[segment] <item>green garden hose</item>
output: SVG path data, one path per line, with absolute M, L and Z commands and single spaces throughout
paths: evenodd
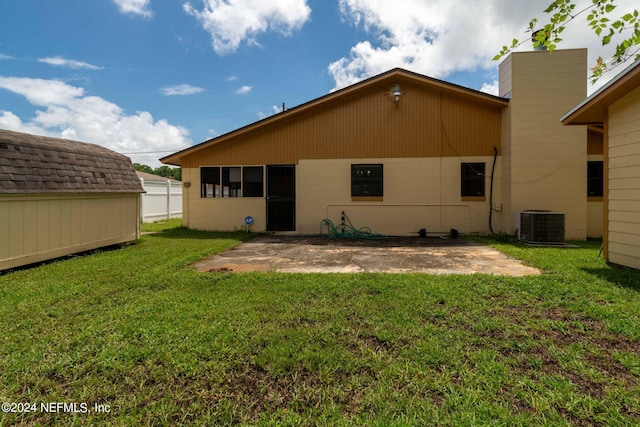
M 321 222 L 321 227 L 320 234 L 325 236 L 324 229 L 325 224 L 327 228 L 326 235 L 330 238 L 349 238 L 372 239 L 388 239 L 387 235 L 372 232 L 372 230 L 368 227 L 364 227 L 358 228 L 354 227 L 350 220 L 344 211 L 341 214 L 342 220 L 341 224 L 337 226 L 329 219 L 323 219 Z

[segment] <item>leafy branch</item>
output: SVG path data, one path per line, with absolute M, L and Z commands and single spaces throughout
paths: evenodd
M 602 45 L 607 45 L 615 38 L 624 38 L 616 46 L 614 54 L 608 59 L 598 58 L 592 70 L 591 82 L 595 83 L 605 72 L 633 58 L 640 59 L 640 24 L 639 13 L 637 9 L 616 19 L 610 19 L 611 15 L 617 7 L 616 0 L 591 0 L 591 4 L 577 11 L 574 0 L 558 0 L 553 2 L 543 11 L 551 15 L 547 23 L 537 30 L 538 20 L 534 17 L 530 22 L 526 32 L 531 32 L 534 49 L 543 47 L 552 52 L 563 41 L 561 35 L 569 23 L 582 15 L 587 14 L 586 20 L 587 24 L 602 41 Z M 528 41 L 524 40 L 513 39 L 510 46 L 503 46 L 501 50 L 493 59 L 497 61 Z

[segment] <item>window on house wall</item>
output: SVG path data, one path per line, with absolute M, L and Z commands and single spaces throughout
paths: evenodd
M 352 197 L 383 197 L 383 164 L 353 164 L 351 167 L 351 191 Z
M 201 167 L 201 197 L 206 198 L 233 197 L 263 197 L 264 189 L 263 166 L 238 167 Z
M 201 184 L 201 198 L 209 198 L 220 197 L 220 167 L 202 167 L 200 172 L 201 174 L 200 180 Z
M 222 167 L 222 197 L 242 197 L 241 174 L 241 167 Z
M 589 161 L 587 166 L 587 193 L 588 197 L 603 197 L 604 180 L 604 176 L 603 161 Z
M 485 163 L 461 163 L 461 197 L 485 197 Z
M 263 169 L 262 165 L 257 167 L 243 167 L 243 180 L 244 190 L 243 197 L 263 197 L 264 192 L 263 177 Z

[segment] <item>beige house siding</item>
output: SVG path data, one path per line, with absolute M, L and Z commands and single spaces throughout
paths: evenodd
M 510 94 L 511 100 L 503 119 L 503 134 L 510 142 L 503 141 L 503 190 L 502 197 L 505 202 L 505 226 L 509 233 L 515 229 L 514 221 L 516 212 L 530 209 L 563 212 L 565 216 L 565 235 L 567 239 L 585 239 L 588 234 L 588 215 L 586 189 L 587 183 L 587 128 L 565 128 L 558 120 L 563 114 L 586 97 L 586 78 L 587 62 L 586 49 L 576 49 L 550 52 L 526 52 L 514 53 L 500 65 L 500 73 L 511 78 L 502 77 L 500 92 L 502 96 Z
M 609 195 L 608 206 L 608 247 L 609 261 L 619 264 L 640 269 L 640 91 L 639 87 L 615 103 L 611 105 L 609 109 L 608 182 L 608 191 Z
M 512 233 L 514 227 L 513 220 L 509 214 L 513 212 L 512 206 L 511 195 L 512 188 L 511 185 L 511 171 L 512 153 L 511 140 L 512 136 L 511 115 L 511 100 L 510 104 L 502 110 L 501 125 L 501 136 L 502 140 L 501 145 L 501 174 L 496 176 L 496 180 L 500 182 L 500 192 L 502 203 L 502 218 L 500 231 L 506 233 Z M 511 72 L 512 64 L 512 55 L 510 55 L 500 64 L 499 81 L 499 96 L 511 99 L 512 83 L 512 76 Z M 504 213 L 507 214 L 505 219 Z
M 343 210 L 356 227 L 368 226 L 375 232 L 393 235 L 416 235 L 419 229 L 426 228 L 428 232 L 448 233 L 452 227 L 463 233 L 475 233 L 488 234 L 489 192 L 490 177 L 485 178 L 485 189 L 486 199 L 482 201 L 463 201 L 460 195 L 460 163 L 465 162 L 484 162 L 487 175 L 491 172 L 493 156 L 456 158 L 404 158 L 384 159 L 380 158 L 319 160 L 301 160 L 297 168 L 298 208 L 298 231 L 302 234 L 319 233 L 321 219 L 328 218 L 336 224 L 340 222 L 340 215 Z M 350 165 L 358 163 L 381 163 L 384 168 L 384 196 L 382 201 L 355 202 L 351 200 Z M 500 224 L 500 214 L 494 214 L 494 227 Z M 495 173 L 500 173 L 499 161 Z M 494 188 L 494 194 L 499 194 L 499 188 Z M 497 196 L 493 203 L 499 203 Z
M 603 201 L 589 201 L 587 208 L 587 238 L 599 239 L 603 237 Z
M 182 182 L 189 182 L 190 186 L 183 189 L 183 225 L 192 229 L 215 231 L 244 229 L 244 219 L 248 216 L 254 217 L 254 223 L 249 230 L 258 232 L 266 230 L 266 206 L 264 197 L 238 198 L 201 198 L 200 189 L 200 168 L 182 168 Z
M 604 206 L 603 197 L 587 197 L 588 202 L 587 205 L 587 238 L 603 238 L 604 220 L 603 221 Z M 603 154 L 591 154 L 587 156 L 587 161 L 603 161 Z M 600 145 L 601 147 L 601 140 Z
M 300 160 L 296 167 L 296 233 L 301 234 L 319 234 L 322 219 L 328 218 L 338 225 L 342 210 L 347 214 L 356 227 L 369 226 L 374 232 L 392 235 L 416 235 L 419 229 L 425 228 L 430 232 L 448 233 L 452 227 L 463 233 L 488 234 L 490 175 L 493 156 L 456 158 L 370 158 L 362 159 Z M 266 211 L 265 198 L 200 198 L 200 168 L 183 169 L 183 180 L 192 182 L 184 198 L 185 206 L 184 225 L 195 229 L 220 230 L 242 229 L 245 217 L 251 215 L 255 221 L 250 230 L 260 232 L 266 229 Z M 384 195 L 382 201 L 351 201 L 351 165 L 362 163 L 384 164 Z M 462 162 L 485 163 L 485 201 L 464 201 L 460 195 L 460 171 Z M 501 212 L 494 212 L 493 219 L 494 229 L 500 230 Z M 499 181 L 494 182 L 494 203 L 499 205 Z M 499 158 L 496 167 L 496 176 L 500 174 Z
M 103 195 L 95 194 L 75 195 L 71 194 L 55 195 L 50 194 L 10 195 L 0 195 L 0 236 L 0 270 L 12 268 L 83 251 L 134 240 L 139 238 L 140 197 L 138 193 L 130 194 Z

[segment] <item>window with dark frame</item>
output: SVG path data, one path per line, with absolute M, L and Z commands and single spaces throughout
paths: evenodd
M 220 167 L 202 167 L 200 171 L 201 177 L 200 176 L 201 188 L 201 198 L 211 198 L 220 197 Z
M 242 197 L 241 176 L 241 167 L 222 167 L 222 197 Z
M 461 163 L 461 197 L 485 197 L 485 163 Z
M 603 197 L 604 181 L 604 174 L 603 161 L 588 161 L 587 168 L 587 197 Z
M 257 166 L 255 167 L 243 167 L 243 187 L 244 185 L 243 197 L 263 197 L 264 193 L 264 189 L 263 166 Z
M 256 197 L 263 197 L 264 193 L 264 181 L 263 166 L 229 167 L 201 167 L 201 198 Z
M 351 164 L 351 193 L 352 197 L 383 197 L 383 164 Z

